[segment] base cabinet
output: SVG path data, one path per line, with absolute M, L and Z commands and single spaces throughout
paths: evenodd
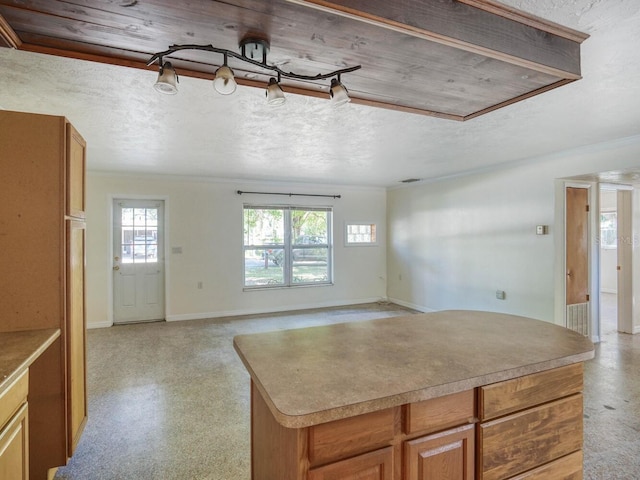
M 430 480 L 540 480 L 549 478 L 582 479 L 582 364 L 575 364 L 434 399 L 413 403 L 299 429 L 285 428 L 275 420 L 258 390 L 252 381 L 252 480 Z

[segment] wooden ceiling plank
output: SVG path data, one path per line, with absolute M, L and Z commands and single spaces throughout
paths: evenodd
M 580 43 L 589 38 L 588 34 L 569 28 L 534 15 L 514 8 L 492 0 L 456 0 L 458 1 L 513 20 L 520 23 L 563 37 L 575 42 Z
M 17 49 L 19 49 L 22 44 L 20 37 L 19 37 L 11 26 L 5 19 L 1 14 L 0 16 L 0 42 L 4 43 L 6 47 Z
M 383 0 L 339 0 L 335 1 L 315 0 L 286 0 L 292 3 L 303 5 L 355 19 L 385 28 L 391 28 L 400 32 L 505 61 L 511 63 L 546 72 L 564 78 L 580 79 L 580 44 L 567 39 L 466 4 L 452 0 L 442 1 L 406 0 L 402 2 L 390 2 Z

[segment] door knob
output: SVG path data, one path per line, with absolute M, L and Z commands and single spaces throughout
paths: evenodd
M 114 272 L 115 271 L 118 271 L 120 268 L 121 267 L 117 265 L 113 267 Z

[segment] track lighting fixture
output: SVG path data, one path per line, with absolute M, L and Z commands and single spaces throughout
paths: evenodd
M 222 66 L 216 70 L 215 74 L 215 78 L 213 82 L 214 89 L 219 93 L 225 95 L 231 94 L 235 92 L 237 85 L 234 76 L 233 71 L 228 67 L 227 62 L 227 55 L 224 55 L 224 62 Z
M 282 105 L 286 100 L 281 84 L 281 77 L 313 82 L 332 78 L 329 93 L 332 105 L 341 105 L 350 101 L 347 90 L 341 82 L 341 74 L 352 72 L 361 68 L 360 65 L 346 68 L 323 74 L 318 74 L 314 76 L 298 74 L 281 70 L 278 66 L 267 64 L 267 55 L 269 48 L 269 44 L 266 40 L 251 38 L 247 38 L 240 41 L 240 53 L 214 47 L 210 45 L 173 45 L 166 51 L 155 53 L 146 64 L 150 65 L 157 61 L 159 65 L 159 75 L 154 87 L 157 91 L 167 94 L 177 94 L 178 76 L 170 61 L 164 61 L 164 57 L 172 55 L 181 50 L 196 50 L 212 52 L 223 55 L 223 63 L 215 72 L 215 77 L 213 83 L 214 88 L 219 94 L 228 95 L 234 93 L 237 85 L 233 71 L 228 65 L 228 58 L 231 57 L 259 68 L 258 72 L 248 72 L 265 75 L 264 69 L 276 73 L 278 78 L 271 77 L 266 90 L 266 97 L 268 105 Z
M 280 79 L 276 80 L 274 77 L 271 77 L 268 85 L 266 91 L 267 102 L 269 105 L 276 106 L 284 104 L 286 100 L 284 93 L 280 85 Z
M 337 78 L 333 78 L 331 81 L 330 94 L 331 103 L 335 106 L 343 105 L 347 103 L 351 100 L 346 89 L 340 80 L 340 75 L 338 75 Z
M 160 62 L 159 75 L 154 87 L 157 91 L 166 94 L 177 94 L 178 90 L 177 87 L 178 77 L 171 63 L 172 62 Z

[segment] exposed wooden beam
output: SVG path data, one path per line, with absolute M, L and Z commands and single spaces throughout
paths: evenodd
M 442 1 L 406 0 L 402 2 L 390 2 L 382 0 L 337 0 L 333 1 L 317 0 L 286 0 L 292 3 L 303 5 L 421 38 L 562 78 L 580 79 L 580 42 L 588 36 L 512 9 L 503 8 L 496 2 L 477 0 L 456 0 Z
M 2 15 L 0 15 L 0 47 L 3 43 L 7 47 L 17 49 L 21 47 L 22 43 L 19 37 Z

